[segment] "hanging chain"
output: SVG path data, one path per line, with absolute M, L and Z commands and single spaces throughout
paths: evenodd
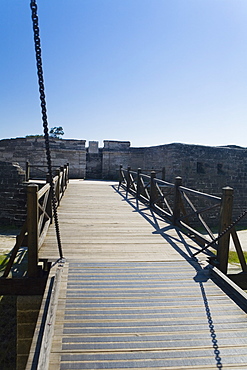
M 48 124 L 46 103 L 44 82 L 43 73 L 41 53 L 41 46 L 39 32 L 38 20 L 37 9 L 37 5 L 35 0 L 31 0 L 30 5 L 32 13 L 32 17 L 34 37 L 35 52 L 36 56 L 36 61 L 38 80 L 40 97 L 42 117 L 43 126 L 45 142 L 47 163 L 49 178 L 50 185 L 52 197 L 52 203 L 55 225 L 57 241 L 59 253 L 61 260 L 63 257 L 59 227 L 57 212 L 56 203 L 55 190 L 52 175 L 52 169 L 50 149 L 49 141 Z
M 233 222 L 224 230 L 214 239 L 208 244 L 201 249 L 195 253 L 193 254 L 193 258 L 194 257 L 198 254 L 212 246 L 220 239 L 232 229 L 243 217 L 247 215 L 247 210 L 244 210 L 237 219 Z

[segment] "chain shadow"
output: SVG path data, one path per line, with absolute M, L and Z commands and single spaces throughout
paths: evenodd
M 205 308 L 205 310 L 208 322 L 209 330 L 211 335 L 215 358 L 216 364 L 217 369 L 222 369 L 223 367 L 221 359 L 220 354 L 218 343 L 216 336 L 216 333 L 215 328 L 213 322 L 212 315 L 210 309 L 209 304 L 206 293 L 203 283 L 206 282 L 209 278 L 210 272 L 210 268 L 205 268 L 200 271 L 199 270 L 194 278 L 195 282 L 199 283 L 200 288 Z
M 203 300 L 210 333 L 212 342 L 217 369 L 222 369 L 223 367 L 220 355 L 219 347 L 214 326 L 211 312 L 204 285 L 210 278 L 211 268 L 209 265 L 204 268 L 199 263 L 196 258 L 192 257 L 194 250 L 197 250 L 195 246 L 191 245 L 185 240 L 184 235 L 178 228 L 166 221 L 147 206 L 130 195 L 125 191 L 121 192 L 117 187 L 113 186 L 114 190 L 122 196 L 122 200 L 128 203 L 132 207 L 134 212 L 138 212 L 141 216 L 153 226 L 155 230 L 153 233 L 161 235 L 186 261 L 192 265 L 196 272 L 194 279 L 195 282 L 199 284 L 200 289 Z M 178 237 L 171 236 L 166 233 L 170 230 L 175 230 Z M 177 245 L 178 243 L 182 243 L 184 250 Z M 205 255 L 212 255 L 212 252 L 206 251 Z

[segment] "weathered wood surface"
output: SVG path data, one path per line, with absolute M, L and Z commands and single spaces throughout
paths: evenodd
M 190 259 L 190 255 L 196 250 L 197 246 L 140 204 L 138 210 L 133 199 L 126 199 L 108 184 L 76 181 L 70 184 L 59 209 L 59 217 L 64 253 L 67 260 L 61 278 L 56 315 L 53 323 L 47 321 L 44 325 L 54 325 L 49 370 L 66 369 L 121 369 L 125 368 L 140 369 L 217 369 L 247 369 L 247 315 L 222 290 L 209 279 L 208 270 Z M 55 244 L 54 232 L 51 228 L 41 251 L 43 257 L 54 259 L 58 256 Z M 27 369 L 31 369 L 31 357 Z
M 152 368 L 169 369 L 214 369 L 224 364 L 224 368 L 247 369 L 247 323 L 246 314 L 238 307 L 212 282 L 203 274 L 203 279 L 195 268 L 185 261 L 141 262 L 85 263 L 73 262 L 69 263 L 68 279 L 64 278 L 64 288 L 60 293 L 57 316 L 55 326 L 52 351 L 50 357 L 50 369 L 92 369 L 99 368 L 110 369 L 135 368 L 148 369 Z
M 99 182 L 74 181 L 70 183 L 58 210 L 62 244 L 64 257 L 69 260 L 98 261 L 159 261 L 184 259 L 179 255 L 171 244 L 173 242 L 184 251 L 184 243 L 183 239 L 175 229 L 150 212 L 143 204 L 139 203 L 139 210 L 136 209 L 136 202 L 132 197 L 127 201 L 115 190 L 111 184 Z M 47 258 L 54 259 L 58 258 L 58 252 L 55 243 L 55 234 L 54 227 L 50 227 L 44 243 L 39 254 L 40 258 Z

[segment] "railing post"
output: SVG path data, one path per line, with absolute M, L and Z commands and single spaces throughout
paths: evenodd
M 64 193 L 65 184 L 64 171 L 64 166 L 60 166 L 60 170 L 61 182 L 61 186 L 60 190 L 63 195 Z
M 229 187 L 222 188 L 222 200 L 220 212 L 219 234 L 221 233 L 231 224 L 232 220 L 233 198 L 233 189 Z M 217 259 L 219 263 L 219 268 L 222 272 L 226 274 L 227 272 L 229 252 L 230 232 L 228 232 L 219 239 L 217 254 Z
M 66 186 L 67 188 L 67 184 L 69 183 L 69 163 L 67 163 L 66 170 Z
M 137 192 L 136 197 L 139 198 L 141 193 L 141 168 L 138 168 L 137 171 Z
M 151 208 L 154 203 L 156 198 L 156 191 L 155 182 L 154 180 L 156 176 L 156 172 L 155 171 L 151 171 L 150 178 L 150 194 L 149 205 Z
M 166 175 L 166 171 L 164 166 L 162 169 L 162 180 L 165 181 Z
M 25 177 L 25 181 L 28 182 L 30 178 L 30 166 L 28 161 L 26 161 L 26 166 Z
M 52 205 L 52 190 L 50 186 L 49 194 L 47 202 L 47 213 L 50 218 L 50 222 L 52 223 L 53 222 Z M 46 183 L 49 183 L 50 185 L 50 176 L 48 173 L 46 176 Z
M 60 169 L 58 169 L 54 172 L 56 172 L 56 175 L 58 178 L 56 187 L 55 192 L 56 197 L 57 201 L 57 206 L 61 205 L 60 204 Z
M 118 189 L 119 189 L 122 183 L 123 179 L 122 170 L 123 166 L 121 164 L 119 167 L 119 182 Z
M 130 176 L 131 167 L 129 165 L 127 168 L 127 192 L 129 192 L 130 186 L 131 181 Z
M 183 185 L 182 184 L 182 178 L 180 177 L 176 177 L 175 180 L 174 197 L 174 201 L 173 216 L 172 221 L 174 226 L 175 225 L 177 224 L 180 217 L 181 203 L 181 195 L 179 190 L 179 186 Z
M 27 188 L 27 221 L 28 243 L 28 277 L 38 277 L 38 194 L 37 196 L 38 190 L 38 185 L 30 184 Z

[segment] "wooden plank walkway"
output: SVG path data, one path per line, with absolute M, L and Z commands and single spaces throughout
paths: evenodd
M 79 181 L 71 181 L 59 209 L 59 218 L 63 246 L 66 262 L 62 274 L 54 318 L 48 323 L 52 337 L 51 352 L 45 356 L 49 361 L 48 369 L 153 369 L 247 369 L 247 316 L 209 277 L 209 270 L 189 257 L 197 249 L 196 245 L 174 228 L 153 214 L 143 204 L 137 204 L 133 198 L 125 199 L 125 193 L 119 193 L 110 183 Z M 54 231 L 51 227 L 40 256 L 55 260 L 58 256 L 54 240 Z M 30 357 L 27 369 L 36 368 L 31 366 L 32 361 Z M 36 331 L 43 322 L 40 316 Z M 34 353 L 36 343 L 31 347 Z
M 67 190 L 58 209 L 59 213 L 59 219 L 64 256 L 70 261 L 74 260 L 93 261 L 159 261 L 184 259 L 174 249 L 171 245 L 169 240 L 165 240 L 160 234 L 161 229 L 170 229 L 169 235 L 177 242 L 178 236 L 174 230 L 165 222 L 151 214 L 148 209 L 140 203 L 138 211 L 136 208 L 136 202 L 132 199 L 127 202 L 113 187 L 112 183 L 102 182 L 72 181 L 69 185 Z M 54 227 L 50 229 L 40 253 L 41 258 L 57 259 L 58 255 L 57 249 L 54 245 L 55 235 Z

